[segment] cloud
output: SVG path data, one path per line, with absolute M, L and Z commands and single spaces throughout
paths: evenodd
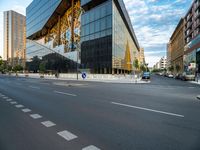
M 166 44 L 168 43 L 169 39 L 180 19 L 180 18 L 184 16 L 186 12 L 189 8 L 191 4 L 191 0 L 167 0 L 163 1 L 159 0 L 124 0 L 126 8 L 127 8 L 137 38 L 139 42 L 140 46 L 144 47 L 146 55 L 146 59 L 150 66 L 153 66 L 153 60 L 157 60 L 158 58 L 163 56 L 166 55 Z M 162 52 L 160 53 L 157 52 Z

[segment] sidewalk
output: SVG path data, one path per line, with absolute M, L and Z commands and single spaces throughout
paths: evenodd
M 200 85 L 200 79 L 197 81 L 187 81 L 190 83 L 196 84 Z
M 136 79 L 132 78 L 134 77 L 130 75 L 123 76 L 125 75 L 88 75 L 86 79 L 82 79 L 81 74 L 79 74 L 78 79 L 78 81 L 83 81 L 83 82 L 87 81 L 91 82 L 95 82 L 112 83 L 128 83 L 133 84 L 140 83 L 150 83 L 149 79 L 148 81 L 141 80 L 140 78 Z M 77 81 L 77 75 L 75 74 L 60 74 L 58 79 L 57 77 L 56 79 L 55 75 L 44 75 L 44 79 L 59 80 L 66 80 Z M 28 78 L 40 78 L 40 75 L 38 74 L 28 74 Z M 18 74 L 19 77 L 25 77 L 25 74 Z M 15 76 L 15 74 L 12 74 L 12 76 Z

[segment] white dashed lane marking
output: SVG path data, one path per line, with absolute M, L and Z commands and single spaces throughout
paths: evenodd
M 8 102 L 12 101 L 12 99 L 8 99 L 5 101 L 9 101 Z
M 20 105 L 15 105 L 16 108 L 23 108 L 25 106 L 18 104 Z
M 21 110 L 26 113 L 28 112 L 31 112 L 31 110 L 27 108 Z
M 56 93 L 69 96 L 73 96 L 73 97 L 77 96 L 77 95 L 69 93 L 62 92 L 58 91 L 53 91 Z
M 15 101 L 11 101 L 10 104 L 17 104 L 17 102 Z
M 76 138 L 78 138 L 78 137 L 70 132 L 65 130 L 65 131 L 58 132 L 57 134 L 59 135 L 68 141 L 72 140 Z
M 35 89 L 40 89 L 40 87 L 33 86 L 29 86 L 30 88 Z
M 56 125 L 56 124 L 50 121 L 45 121 L 40 123 L 42 124 L 46 127 L 51 127 Z
M 42 116 L 38 114 L 31 114 L 30 117 L 34 118 L 32 119 L 37 119 L 42 118 Z
M 100 149 L 93 145 L 89 145 L 91 146 L 88 146 L 82 149 L 83 150 L 100 150 Z

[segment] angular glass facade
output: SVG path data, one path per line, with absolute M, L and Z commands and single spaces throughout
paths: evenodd
M 100 1 L 92 0 L 76 0 L 72 1 L 58 0 L 54 0 L 46 1 L 45 5 L 42 1 L 34 0 L 27 9 L 27 38 L 29 39 L 27 42 L 27 70 L 36 72 L 38 70 L 33 67 L 35 62 L 45 63 L 47 70 L 57 70 L 60 72 L 71 72 L 75 71 L 77 63 L 81 63 L 79 67 L 89 70 L 92 73 L 101 73 L 105 74 L 118 73 L 127 73 L 133 70 L 132 66 L 134 58 L 136 57 L 139 50 L 139 46 L 128 17 L 124 4 L 119 0 L 104 0 Z M 56 67 L 56 64 L 60 64 L 60 67 Z M 37 9 L 41 7 L 41 10 Z M 61 61 L 58 61 L 59 57 Z M 55 61 L 51 59 L 57 59 Z
M 80 63 L 80 59 L 79 55 L 80 49 L 80 39 L 81 15 L 82 13 L 79 0 L 74 0 L 73 3 L 68 1 L 60 0 L 55 1 L 55 0 L 46 1 L 46 3 L 40 2 L 40 3 L 36 0 L 34 0 L 27 9 L 28 22 L 27 23 L 29 33 L 27 33 L 27 53 L 26 51 L 27 59 L 27 69 L 30 71 L 36 72 L 39 68 L 32 70 L 35 62 L 35 57 L 41 63 L 45 64 L 46 69 L 52 72 L 56 71 L 63 72 L 76 72 L 76 66 L 77 62 Z M 39 7 L 42 10 L 33 15 L 34 12 L 38 10 Z M 39 3 L 35 6 L 37 1 Z M 42 17 L 35 17 L 39 15 Z M 61 61 L 58 61 L 59 57 Z M 50 60 L 55 58 L 56 60 Z
M 113 39 L 113 43 L 112 48 L 113 48 L 112 53 L 112 67 L 116 69 L 127 70 L 125 71 L 130 71 L 133 69 L 132 66 L 134 59 L 138 57 L 138 50 L 125 24 L 114 2 L 113 5 L 113 36 L 112 34 Z
M 133 68 L 132 67 L 134 59 L 138 57 L 139 47 L 133 31 L 132 26 L 130 26 L 130 20 L 125 20 L 128 19 L 126 9 L 125 11 L 125 6 L 118 2 L 118 0 L 108 0 L 101 4 L 97 4 L 97 6 L 89 5 L 88 7 L 84 6 L 86 8 L 85 12 L 82 16 L 81 27 L 81 62 L 84 68 L 90 69 L 92 73 L 107 73 L 111 74 L 132 72 Z
M 110 0 L 109 1 L 102 4 L 88 11 L 82 15 L 81 28 L 81 63 L 83 64 L 84 68 L 88 68 L 90 69 L 92 73 L 107 73 L 112 66 L 112 60 L 111 62 L 112 56 L 112 1 Z
M 50 17 L 58 6 L 60 4 L 61 0 L 33 0 L 33 2 L 27 7 L 26 12 L 26 21 L 27 33 L 27 37 L 28 37 L 41 30 L 47 22 L 48 21 Z

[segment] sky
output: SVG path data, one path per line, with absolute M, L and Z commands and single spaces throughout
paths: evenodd
M 145 51 L 145 59 L 151 68 L 162 56 L 166 56 L 166 45 L 169 40 L 181 17 L 185 17 L 184 16 L 191 5 L 192 0 L 124 0 L 125 4 L 131 20 L 136 36 L 141 47 L 144 47 Z M 28 5 L 33 1 L 31 0 L 0 0 L 0 53 L 1 57 L 3 53 L 3 11 L 9 10 L 13 10 L 25 15 L 25 10 Z

